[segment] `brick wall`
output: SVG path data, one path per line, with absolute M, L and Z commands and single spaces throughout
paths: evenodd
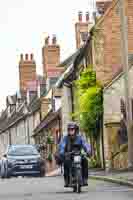
M 102 44 L 103 54 L 103 59 L 101 55 L 101 57 L 99 63 L 96 63 L 96 71 L 100 71 L 100 75 L 99 73 L 97 73 L 98 79 L 100 79 L 104 85 L 104 83 L 106 83 L 111 80 L 115 73 L 116 74 L 121 68 L 121 53 L 120 24 L 120 19 L 118 9 L 119 5 L 117 0 L 114 0 L 111 4 L 111 5 L 107 10 L 103 16 L 99 19 L 96 25 L 96 27 L 98 31 L 97 36 L 98 34 L 97 41 L 98 45 L 102 40 Z M 133 29 L 132 25 L 133 19 L 133 11 L 132 13 L 133 8 L 133 4 L 132 0 L 127 0 L 127 5 L 128 25 L 128 42 L 129 46 L 128 49 L 129 53 L 133 53 Z M 96 56 L 96 61 L 97 59 L 97 54 Z
M 51 99 L 50 99 L 43 97 L 41 99 L 41 116 L 42 120 L 48 113 L 49 107 L 50 104 L 51 106 Z

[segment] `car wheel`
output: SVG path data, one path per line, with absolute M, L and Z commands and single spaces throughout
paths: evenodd
M 6 178 L 6 169 L 4 165 L 4 163 L 1 167 L 1 177 L 2 179 Z
M 7 162 L 3 162 L 2 166 L 1 167 L 1 177 L 2 179 L 6 178 L 10 178 L 10 175 L 8 171 Z
M 45 177 L 45 169 L 41 169 L 40 173 L 40 177 Z

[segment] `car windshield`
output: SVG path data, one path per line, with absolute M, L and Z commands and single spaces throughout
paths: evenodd
M 10 147 L 8 151 L 8 155 L 20 156 L 25 155 L 38 155 L 38 152 L 36 148 L 32 146 L 14 146 Z

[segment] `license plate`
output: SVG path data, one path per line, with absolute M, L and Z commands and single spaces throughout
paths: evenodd
M 80 163 L 81 161 L 81 156 L 74 156 L 74 162 L 76 163 Z
M 32 165 L 23 165 L 19 167 L 22 169 L 32 169 Z

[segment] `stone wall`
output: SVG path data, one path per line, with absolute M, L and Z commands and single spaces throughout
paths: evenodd
M 118 130 L 121 118 L 122 118 L 120 106 L 120 101 L 122 97 L 124 100 L 124 79 L 123 75 L 119 75 L 116 79 L 115 78 L 109 86 L 104 89 L 104 140 L 105 158 L 106 162 L 107 164 L 110 159 L 111 157 L 111 152 L 115 153 L 119 149 L 117 137 Z M 120 155 L 115 158 L 114 164 L 114 168 L 118 168 L 118 166 L 122 166 L 125 168 L 126 168 L 127 160 L 126 154 L 127 153 L 121 153 Z M 133 78 L 132 80 L 133 72 L 133 68 L 132 66 L 129 72 L 130 88 L 130 92 L 132 98 L 133 96 Z M 107 169 L 109 167 L 106 163 L 106 165 Z M 122 158 L 123 157 L 126 159 L 122 160 Z M 121 163 L 126 163 L 124 164 Z

